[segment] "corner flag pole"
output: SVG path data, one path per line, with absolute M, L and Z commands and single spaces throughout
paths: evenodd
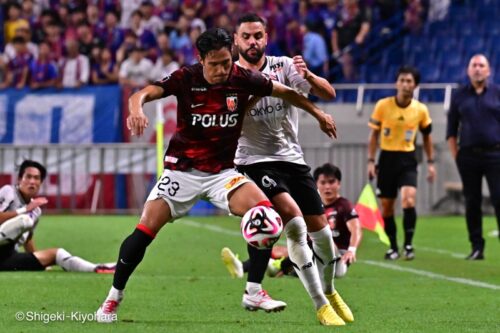
M 164 135 L 163 137 L 164 129 L 163 104 L 158 100 L 156 103 L 156 147 L 157 175 L 157 179 L 159 179 L 163 171 L 163 157 Z

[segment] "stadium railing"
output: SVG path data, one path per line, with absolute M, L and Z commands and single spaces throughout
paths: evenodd
M 121 144 L 65 145 L 56 144 L 32 146 L 0 145 L 0 184 L 16 183 L 17 172 L 14 160 L 18 163 L 24 159 L 38 160 L 48 168 L 48 176 L 39 194 L 49 197 L 51 203 L 46 210 L 52 213 L 67 212 L 80 213 L 138 213 L 149 191 L 156 181 L 156 146 L 150 143 L 125 143 Z M 342 190 L 344 196 L 355 202 L 366 181 L 366 144 L 356 143 L 337 143 L 303 147 L 305 158 L 313 169 L 328 161 L 334 163 L 344 170 Z M 435 185 L 425 182 L 425 163 L 419 165 L 418 211 L 424 214 L 433 212 L 432 207 L 447 194 L 443 183 L 448 179 L 446 175 L 450 168 L 446 159 L 441 157 L 447 150 L 445 144 L 437 144 L 436 149 L 436 166 L 440 177 Z M 454 205 L 450 207 L 440 207 L 442 212 L 452 212 L 456 209 Z M 420 148 L 418 156 L 422 156 Z

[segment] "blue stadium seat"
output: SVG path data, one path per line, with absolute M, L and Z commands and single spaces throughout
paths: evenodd
M 355 90 L 345 90 L 341 89 L 343 90 L 337 90 L 336 93 L 336 97 L 334 101 L 337 103 L 355 103 L 357 98 L 357 91 Z
M 438 54 L 442 52 L 451 52 L 460 53 L 462 49 L 462 43 L 460 43 L 459 39 L 455 37 L 451 36 L 442 36 L 438 35 L 438 36 L 433 37 L 430 43 L 431 51 L 434 55 Z
M 444 90 L 440 89 L 438 90 L 421 90 L 419 96 L 419 101 L 426 103 L 429 102 L 442 102 L 444 99 Z
M 384 67 L 390 66 L 396 64 L 400 64 L 402 63 L 404 58 L 404 54 L 402 48 L 398 47 L 394 47 L 392 48 L 384 51 L 382 55 L 381 65 Z
M 421 68 L 421 80 L 423 83 L 436 82 L 439 80 L 440 76 L 440 72 L 439 67 L 435 64 L 428 63 L 428 64 Z
M 461 54 L 458 52 L 450 51 L 448 52 L 442 52 L 438 54 L 436 58 L 438 63 L 442 64 L 443 67 L 453 67 L 459 65 L 463 65 L 463 60 Z
M 375 102 L 378 101 L 378 100 L 386 97 L 393 96 L 396 94 L 396 90 L 384 89 L 382 90 L 372 90 L 371 93 L 371 102 Z
M 485 39 L 480 36 L 467 36 L 463 39 L 462 43 L 464 51 L 468 54 L 482 53 L 486 51 L 485 48 L 485 44 L 484 40 Z
M 442 82 L 450 82 L 454 83 L 463 82 L 466 77 L 466 75 L 465 64 L 459 64 L 455 66 L 452 66 L 444 67 L 442 72 L 441 79 Z
M 420 35 L 408 35 L 404 38 L 403 45 L 403 50 L 405 54 L 409 54 L 415 52 L 422 52 L 426 49 L 425 45 L 427 40 L 424 36 Z
M 492 53 L 500 53 L 500 35 L 496 36 L 491 36 L 488 40 L 487 45 L 488 43 L 488 51 Z
M 367 73 L 367 83 L 378 83 L 385 82 L 386 79 L 384 71 L 381 70 L 381 67 L 375 66 L 374 66 L 370 68 L 370 69 Z

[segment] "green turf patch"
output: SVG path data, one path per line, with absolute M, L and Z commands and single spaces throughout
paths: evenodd
M 164 228 L 149 248 L 144 260 L 130 279 L 122 305 L 118 314 L 119 322 L 111 325 L 83 322 L 85 316 L 91 315 L 98 307 L 106 295 L 113 276 L 64 272 L 57 268 L 46 272 L 0 272 L 0 283 L 3 293 L 0 304 L 0 332 L 79 332 L 83 331 L 104 332 L 323 332 L 333 329 L 322 327 L 317 323 L 313 306 L 299 280 L 294 278 L 265 278 L 264 285 L 271 295 L 288 303 L 288 308 L 282 313 L 247 312 L 240 307 L 245 281 L 230 278 L 220 260 L 220 249 L 227 245 L 246 259 L 246 248 L 238 229 L 238 219 L 225 217 L 188 217 Z M 500 245 L 498 238 L 486 237 L 485 261 L 470 262 L 463 259 L 469 250 L 463 217 L 432 217 L 419 219 L 415 238 L 416 260 L 409 262 L 403 261 L 387 262 L 382 259 L 386 249 L 373 233 L 365 231 L 363 241 L 358 253 L 358 262 L 351 267 L 346 277 L 336 281 L 337 288 L 354 313 L 355 322 L 340 329 L 344 332 L 500 332 Z M 43 216 L 34 239 L 38 248 L 62 247 L 74 254 L 95 262 L 115 261 L 121 241 L 132 231 L 138 217 L 98 216 Z M 496 222 L 489 217 L 484 224 L 485 235 L 496 228 Z M 25 318 L 16 321 L 20 311 Z

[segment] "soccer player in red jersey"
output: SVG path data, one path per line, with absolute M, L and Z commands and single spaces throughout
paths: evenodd
M 234 215 L 242 216 L 250 208 L 260 205 L 271 206 L 267 198 L 255 184 L 234 169 L 233 161 L 246 109 L 255 102 L 255 96 L 273 96 L 281 98 L 313 115 L 318 121 L 322 130 L 331 137 L 336 137 L 336 129 L 332 118 L 295 91 L 269 79 L 260 73 L 241 68 L 232 63 L 232 37 L 225 29 L 214 28 L 206 31 L 196 41 L 200 64 L 181 68 L 160 81 L 148 86 L 131 96 L 129 103 L 130 114 L 127 119 L 127 125 L 133 135 L 142 135 L 149 122 L 142 110 L 142 104 L 174 94 L 178 100 L 177 127 L 165 155 L 165 170 L 148 197 L 139 223 L 133 233 L 127 237 L 121 245 L 113 284 L 107 297 L 97 312 L 97 322 L 113 322 L 117 320 L 117 309 L 123 298 L 123 291 L 130 276 L 142 259 L 146 249 L 160 229 L 167 223 L 186 214 L 193 205 L 201 198 L 207 199 L 220 208 L 228 210 Z M 264 290 L 257 290 L 262 301 L 272 301 Z M 300 239 L 291 239 L 297 243 L 297 252 L 308 245 Z M 280 310 L 279 306 L 273 306 L 270 311 Z M 296 237 L 303 237 L 297 233 Z

